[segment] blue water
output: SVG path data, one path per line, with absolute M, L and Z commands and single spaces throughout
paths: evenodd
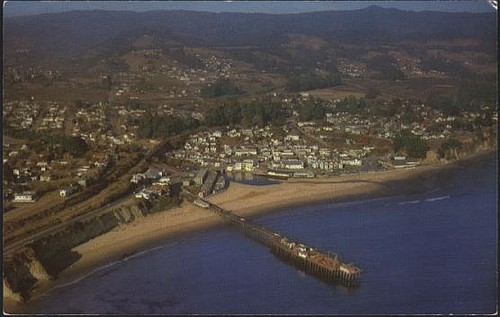
M 251 173 L 239 172 L 235 172 L 228 174 L 228 176 L 229 180 L 235 182 L 249 185 L 262 186 L 275 184 L 279 184 L 281 182 L 279 181 L 270 179 L 264 176 L 259 175 L 255 175 Z
M 208 230 L 174 241 L 167 241 L 164 245 L 110 265 L 72 284 L 53 289 L 29 308 L 33 311 L 43 313 L 118 313 L 143 314 L 154 313 L 173 314 L 204 313 L 208 314 L 253 313 L 331 314 L 476 313 L 494 313 L 496 309 L 497 281 L 497 220 L 496 162 L 494 156 L 454 172 L 432 192 L 408 197 L 389 197 L 360 201 L 316 205 L 291 209 L 253 219 L 291 238 L 322 249 L 337 252 L 345 262 L 353 262 L 363 269 L 361 287 L 355 290 L 329 285 L 282 262 L 264 247 L 228 228 Z

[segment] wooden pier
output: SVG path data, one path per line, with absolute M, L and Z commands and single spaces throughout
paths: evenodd
M 334 284 L 341 285 L 348 288 L 355 288 L 359 286 L 359 281 L 361 270 L 351 263 L 347 264 L 343 263 L 336 254 L 330 254 L 291 240 L 260 225 L 253 223 L 246 219 L 205 200 L 197 199 L 193 201 L 198 207 L 209 210 L 222 217 L 225 221 L 238 229 L 248 236 L 269 247 L 276 256 L 284 261 L 292 264 L 296 267 L 307 273 L 315 276 L 329 283 Z

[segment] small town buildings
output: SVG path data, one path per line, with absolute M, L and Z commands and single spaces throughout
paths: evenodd
M 205 197 L 208 195 L 212 194 L 214 185 L 217 179 L 218 173 L 215 171 L 209 171 L 205 181 L 202 186 L 198 195 L 201 198 Z
M 75 186 L 71 185 L 67 187 L 60 190 L 60 196 L 63 197 L 67 197 L 71 195 L 76 192 L 78 188 Z
M 225 177 L 222 175 L 220 175 L 217 179 L 217 180 L 214 186 L 214 192 L 219 192 L 225 189 L 227 185 L 227 183 Z
M 283 160 L 281 163 L 281 168 L 292 170 L 299 170 L 304 169 L 304 162 L 303 162 L 299 160 L 295 160 L 291 159 L 292 160 Z
M 150 167 L 144 174 L 145 178 L 150 179 L 158 179 L 163 176 L 164 172 L 160 169 L 155 167 Z
M 35 202 L 37 198 L 37 193 L 34 191 L 25 191 L 21 193 L 16 193 L 15 192 L 13 201 L 16 202 Z
M 246 159 L 240 162 L 236 162 L 234 165 L 234 171 L 240 171 L 253 172 L 256 166 L 257 168 L 258 164 L 257 160 L 251 159 Z
M 80 185 L 82 187 L 86 187 L 88 186 L 93 182 L 93 178 L 88 176 L 84 176 L 79 180 L 78 181 L 78 185 Z
M 314 178 L 315 176 L 314 172 L 309 168 L 308 168 L 301 171 L 297 171 L 293 173 L 293 177 L 296 178 Z
M 406 157 L 404 156 L 394 156 L 393 159 L 393 164 L 394 168 L 405 168 L 406 166 Z
M 50 182 L 52 178 L 51 175 L 47 174 L 44 174 L 40 175 L 40 181 L 43 182 Z
M 206 168 L 202 168 L 204 169 L 199 170 L 194 179 L 195 184 L 200 185 L 202 185 L 204 182 L 208 174 L 208 169 Z
M 151 188 L 156 191 L 159 195 L 165 194 L 169 194 L 170 193 L 170 189 L 171 183 L 170 178 L 169 178 L 164 177 L 159 180 L 152 183 Z
M 152 189 L 144 189 L 134 195 L 136 196 L 134 197 L 141 199 L 149 200 L 155 197 L 156 193 L 156 191 Z
M 138 173 L 139 174 L 134 174 L 131 179 L 130 182 L 137 184 L 141 182 L 141 181 L 145 179 L 145 178 L 144 174 Z

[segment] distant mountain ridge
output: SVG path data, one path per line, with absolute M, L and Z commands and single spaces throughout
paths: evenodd
M 328 11 L 293 14 L 235 13 L 218 13 L 191 11 L 157 11 L 141 12 L 119 11 L 76 11 L 4 18 L 4 48 L 6 55 L 18 49 L 34 49 L 43 54 L 56 54 L 67 57 L 73 57 L 83 54 L 88 50 L 111 43 L 116 43 L 117 39 L 126 39 L 131 34 L 155 34 L 158 38 L 183 45 L 218 46 L 226 46 L 263 45 L 267 42 L 275 40 L 286 34 L 293 33 L 320 36 L 330 39 L 341 38 L 345 39 L 354 38 L 371 39 L 381 37 L 402 38 L 406 36 L 488 38 L 496 38 L 497 21 L 495 13 L 454 13 L 429 11 L 415 12 L 371 6 L 362 10 L 346 11 Z

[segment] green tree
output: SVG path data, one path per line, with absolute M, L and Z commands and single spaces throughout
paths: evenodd
M 410 158 L 425 158 L 426 154 L 429 149 L 427 142 L 416 135 L 413 135 L 409 130 L 404 130 L 399 134 L 397 135 L 393 141 L 394 151 L 396 152 L 405 151 Z
M 332 71 L 325 77 L 318 75 L 313 71 L 307 71 L 302 73 L 291 76 L 287 82 L 286 89 L 291 92 L 297 92 L 310 90 L 334 86 L 341 84 L 341 77 L 339 72 Z
M 366 103 L 364 99 L 365 98 L 359 98 L 359 99 L 351 95 L 347 97 L 346 97 L 335 105 L 338 112 L 360 113 L 366 109 Z
M 88 146 L 86 142 L 81 137 L 77 136 L 74 136 L 70 137 L 63 137 L 62 142 L 62 147 L 63 151 L 71 154 L 71 155 L 79 157 L 86 153 L 88 149 Z
M 457 139 L 453 138 L 449 138 L 442 143 L 439 150 L 438 149 L 438 154 L 442 157 L 453 155 L 454 159 L 458 159 L 458 154 L 457 150 L 461 149 L 463 145 L 462 142 Z
M 405 79 L 404 73 L 396 66 L 396 62 L 395 58 L 389 55 L 381 55 L 373 58 L 367 62 L 367 67 L 372 70 L 378 73 L 377 77 L 381 79 L 392 80 L 400 80 Z
M 203 97 L 210 98 L 222 96 L 230 96 L 239 95 L 243 93 L 241 89 L 231 83 L 228 79 L 224 78 L 220 78 L 213 84 L 201 90 L 201 96 Z

